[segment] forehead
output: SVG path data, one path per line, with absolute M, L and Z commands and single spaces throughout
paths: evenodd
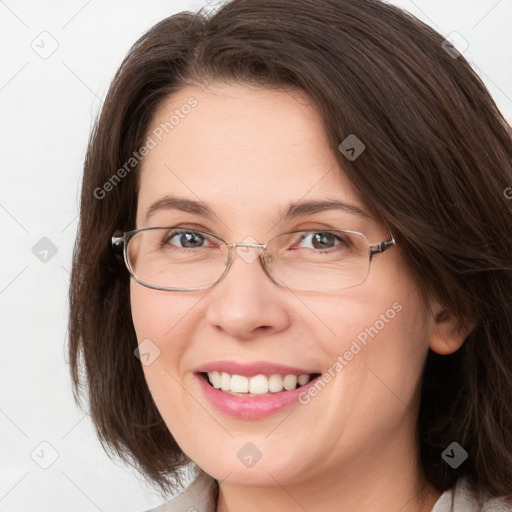
M 239 221 L 266 218 L 270 221 L 291 202 L 309 199 L 327 198 L 362 204 L 355 189 L 340 169 L 334 154 L 328 144 L 321 120 L 305 95 L 298 91 L 288 92 L 258 88 L 245 85 L 215 83 L 205 91 L 198 87 L 188 87 L 168 98 L 156 112 L 148 133 L 155 143 L 142 162 L 138 203 L 137 222 L 140 226 L 147 211 L 156 200 L 169 194 L 207 203 L 211 208 Z

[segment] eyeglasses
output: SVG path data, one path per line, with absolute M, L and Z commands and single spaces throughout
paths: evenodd
M 276 284 L 299 291 L 333 292 L 360 285 L 366 281 L 373 255 L 383 252 L 397 243 L 391 234 L 391 239 L 377 244 L 369 244 L 363 233 L 347 230 L 324 230 L 294 231 L 278 235 L 262 245 L 251 238 L 246 238 L 245 242 L 229 244 L 217 234 L 177 226 L 141 228 L 112 236 L 111 245 L 114 253 L 123 258 L 126 266 L 132 277 L 140 284 L 153 289 L 172 291 L 189 291 L 205 289 L 213 286 L 226 276 L 234 260 L 233 248 L 246 263 L 252 263 L 259 258 L 265 272 Z

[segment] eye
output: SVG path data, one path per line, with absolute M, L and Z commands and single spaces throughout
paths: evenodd
M 317 249 L 329 249 L 341 245 L 350 246 L 349 240 L 333 233 L 329 232 L 309 232 L 303 234 L 300 239 L 298 243 L 299 245 L 303 242 L 307 243 L 306 248 Z
M 175 246 L 181 248 L 192 249 L 197 248 L 204 247 L 208 245 L 209 239 L 202 234 L 196 231 L 190 230 L 185 231 L 175 231 L 168 234 L 164 239 L 163 243 Z

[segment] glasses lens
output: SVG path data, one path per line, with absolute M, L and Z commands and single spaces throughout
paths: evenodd
M 267 243 L 267 254 L 264 260 L 265 267 L 274 280 L 283 285 L 295 290 L 326 292 L 343 290 L 363 283 L 368 275 L 370 262 L 368 242 L 362 233 L 340 230 L 304 231 L 279 235 Z M 129 268 L 136 279 L 142 283 L 153 287 L 173 290 L 206 288 L 215 284 L 225 271 L 229 249 L 221 239 L 211 234 L 191 229 L 170 227 L 172 228 L 151 228 L 140 231 L 130 238 L 127 247 L 127 259 Z
M 328 291 L 337 291 L 356 286 L 364 282 L 368 275 L 370 262 L 368 241 L 361 233 L 349 231 L 332 230 L 334 231 L 304 231 L 280 235 L 271 240 L 267 245 L 268 250 L 273 256 L 266 259 L 267 270 L 278 282 L 296 290 L 327 292 Z
M 217 281 L 225 270 L 225 263 L 227 256 L 227 250 L 221 240 L 209 234 L 194 230 L 181 228 L 153 228 L 138 232 L 129 241 L 127 248 L 128 265 L 136 278 L 143 283 L 158 288 L 178 289 L 199 288 L 210 286 Z

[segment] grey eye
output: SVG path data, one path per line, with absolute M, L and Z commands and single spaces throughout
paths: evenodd
M 346 242 L 345 240 L 341 239 L 341 237 L 329 232 L 312 232 L 305 234 L 301 237 L 301 241 L 299 243 L 305 241 L 309 242 L 309 246 L 305 246 L 308 248 L 317 249 L 328 249 Z
M 194 231 L 180 231 L 172 233 L 167 237 L 166 242 L 179 247 L 184 248 L 195 248 L 204 246 L 208 239 L 198 232 Z

